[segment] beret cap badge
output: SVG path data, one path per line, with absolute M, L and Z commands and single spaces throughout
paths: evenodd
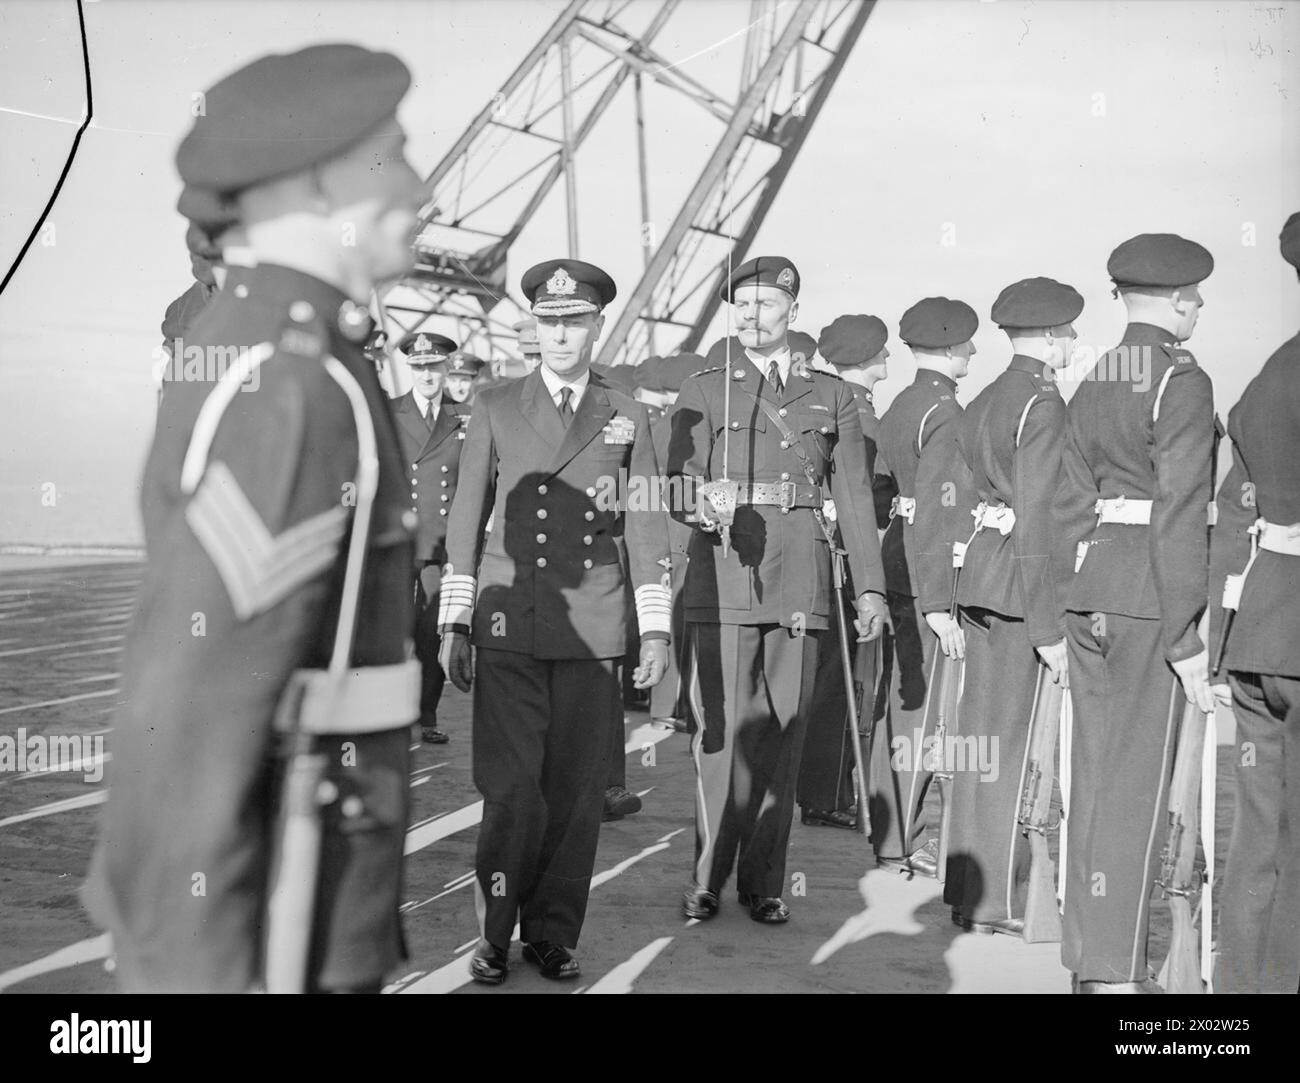
M 777 285 L 782 287 L 789 288 L 793 287 L 794 281 L 794 271 L 789 267 L 784 267 L 777 276 Z

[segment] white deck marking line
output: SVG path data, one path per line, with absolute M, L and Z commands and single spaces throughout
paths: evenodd
M 112 680 L 119 678 L 121 673 L 110 673 L 71 679 L 64 683 L 70 684 L 89 683 L 97 681 Z
M 79 694 L 58 699 L 14 706 L 0 709 L 0 715 L 21 711 L 48 707 L 76 701 L 118 694 L 120 689 L 115 688 L 109 690 Z
M 398 909 L 403 914 L 413 912 L 441 898 L 472 885 L 474 881 L 474 874 L 470 873 L 467 878 L 426 899 L 416 902 L 405 903 Z
M 944 888 L 937 881 L 919 877 L 914 882 L 889 871 L 872 869 L 858 881 L 858 888 L 865 905 L 864 909 L 846 919 L 834 935 L 818 948 L 810 960 L 810 965 L 819 965 L 842 948 L 877 934 L 918 935 L 926 928 L 916 917 L 916 910 L 941 894 Z
M 84 940 L 54 952 L 31 963 L 23 965 L 0 974 L 0 991 L 36 976 L 108 957 L 111 951 L 110 936 L 106 933 L 94 938 Z
M 86 651 L 72 652 L 64 655 L 60 655 L 56 661 L 60 661 L 73 658 L 84 657 L 106 654 L 122 653 L 123 647 L 109 647 Z
M 70 647 L 79 647 L 99 643 L 116 642 L 122 639 L 122 635 L 113 635 L 111 636 L 102 636 L 90 639 L 19 648 L 0 652 L 0 657 L 10 657 Z
M 105 752 L 87 757 L 78 757 L 72 761 L 70 765 L 59 770 L 50 769 L 32 770 L 13 776 L 15 781 L 37 777 L 49 777 L 53 775 L 68 774 L 80 772 L 84 773 L 90 765 L 101 767 L 112 759 L 112 753 Z
M 593 994 L 626 994 L 632 992 L 634 982 L 674 938 L 670 937 L 662 937 L 645 946 L 629 958 L 612 969 L 586 991 Z
M 471 982 L 467 963 L 469 950 L 478 942 L 478 937 L 457 948 L 457 956 L 447 964 L 398 990 L 403 993 L 449 993 Z M 593 877 L 591 884 L 592 890 L 621 874 L 634 864 L 649 856 L 669 848 L 670 843 L 663 841 L 647 848 Z M 663 837 L 668 839 L 682 832 L 684 828 Z M 519 936 L 517 925 L 511 943 Z
M 89 807 L 104 803 L 107 796 L 106 789 L 93 792 L 40 806 L 27 812 L 0 819 L 0 828 L 13 824 L 77 809 Z

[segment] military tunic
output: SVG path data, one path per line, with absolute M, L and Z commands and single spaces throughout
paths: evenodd
M 884 592 L 866 452 L 857 406 L 848 385 L 836 376 L 794 363 L 780 395 L 745 355 L 728 368 L 706 370 L 685 380 L 675 409 L 667 466 L 668 483 L 680 486 L 679 522 L 696 521 L 693 480 L 723 477 L 724 431 L 729 431 L 729 476 L 743 484 L 782 484 L 794 507 L 744 503 L 736 508 L 729 555 L 722 555 L 719 534 L 694 530 L 684 588 L 686 617 L 692 639 L 691 708 L 700 727 L 692 742 L 698 772 L 695 879 L 702 888 L 718 892 L 738 858 L 737 887 L 742 895 L 779 896 L 785 887 L 785 861 L 803 737 L 812 701 L 819 646 L 833 616 L 830 548 L 807 503 L 820 500 L 823 484 L 829 485 L 856 590 Z M 813 482 L 803 473 L 799 450 L 812 466 Z M 764 403 L 782 420 L 780 426 L 767 414 Z M 730 384 L 730 411 L 724 410 Z
M 111 788 L 84 898 L 92 914 L 113 936 L 121 985 L 126 991 L 247 991 L 259 981 L 276 784 L 272 715 L 294 669 L 327 666 L 333 646 L 358 461 L 356 423 L 347 395 L 325 369 L 328 356 L 338 359 L 363 390 L 378 442 L 379 478 L 351 663 L 357 668 L 405 661 L 412 618 L 410 582 L 412 551 L 401 452 L 374 369 L 335 323 L 345 297 L 333 287 L 299 271 L 265 263 L 242 274 L 237 288 L 220 293 L 188 332 L 190 344 L 206 349 L 265 347 L 270 356 L 218 416 L 205 474 L 193 496 L 181 490 L 182 465 L 213 383 L 175 381 L 164 399 L 143 479 L 142 508 L 149 560 L 123 657 L 124 704 L 115 716 Z M 398 911 L 403 843 L 408 811 L 409 728 L 319 739 L 337 795 L 323 809 L 324 836 L 308 987 L 339 990 L 376 984 L 404 955 Z
M 1125 982 L 1146 980 L 1149 906 L 1165 831 L 1168 789 L 1185 697 L 1170 663 L 1194 656 L 1204 648 L 1197 631 L 1207 596 L 1207 505 L 1211 495 L 1215 424 L 1211 381 L 1190 352 L 1177 346 L 1168 332 L 1152 325 L 1132 323 L 1115 349 L 1104 355 L 1070 401 L 1071 438 L 1064 452 L 1065 474 L 1056 515 L 1069 545 L 1087 543 L 1066 595 L 1071 697 L 1074 715 L 1062 960 L 1083 981 Z M 1121 498 L 1152 501 L 1149 524 L 1098 522 L 1094 502 Z
M 478 843 L 476 889 L 484 939 L 501 948 L 508 946 L 517 919 L 523 942 L 547 941 L 574 948 L 581 932 L 596 850 L 614 723 L 623 717 L 618 669 L 628 641 L 625 589 L 630 580 L 640 609 L 643 637 L 668 638 L 669 606 L 661 583 L 668 547 L 663 515 L 632 482 L 655 479 L 657 469 L 645 408 L 592 373 L 567 430 L 539 372 L 485 389 L 477 396 L 461 459 L 459 484 L 450 517 L 440 622 L 442 633 L 468 626 L 477 651 L 474 688 L 473 778 L 485 801 Z
M 1236 809 L 1225 874 L 1220 914 L 1220 953 L 1217 992 L 1295 992 L 1300 981 L 1300 709 L 1300 555 L 1258 548 L 1252 564 L 1250 529 L 1258 518 L 1284 527 L 1300 523 L 1300 484 L 1295 465 L 1300 462 L 1300 336 L 1295 336 L 1271 356 L 1229 415 L 1228 432 L 1233 442 L 1233 465 L 1218 494 L 1218 519 L 1211 542 L 1211 665 L 1217 657 L 1224 633 L 1223 587 L 1226 578 L 1249 568 L 1219 673 L 1210 679 L 1230 683 L 1237 726 Z
M 916 850 L 928 826 L 921 812 L 932 776 L 916 752 L 932 724 L 931 685 L 938 689 L 937 640 L 925 623 L 919 603 L 919 565 L 928 540 L 916 530 L 915 517 L 890 510 L 882 545 L 892 629 L 883 655 L 885 670 L 880 679 L 887 690 L 887 704 L 877 721 L 870 766 L 870 812 L 873 848 L 879 858 L 904 858 Z M 917 475 L 924 451 L 951 436 L 951 428 L 963 415 L 956 399 L 956 380 L 932 369 L 919 368 L 913 382 L 899 393 L 881 420 L 875 486 L 877 493 L 913 502 L 917 495 Z M 914 753 L 900 758 L 895 755 L 900 740 Z
M 471 408 L 452 402 L 444 394 L 432 429 L 428 426 L 412 391 L 390 401 L 407 467 L 412 511 L 417 519 L 415 558 L 415 647 L 422 666 L 423 681 L 420 709 L 420 724 L 435 727 L 437 723 L 437 709 L 446 679 L 437 658 L 440 641 L 437 627 L 441 570 L 446 558 L 445 541 L 449 513 L 458 482 L 460 453 Z
M 1028 845 L 1016 822 L 1034 706 L 1040 683 L 1051 678 L 1034 651 L 1065 638 L 1063 579 L 1073 570 L 1054 525 L 1054 500 L 1059 487 L 1061 455 L 1069 430 L 1068 411 L 1047 365 L 1031 357 L 1016 354 L 1007 368 L 968 405 L 945 446 L 928 453 L 918 485 L 917 529 L 922 536 L 942 536 L 947 547 L 956 525 L 967 545 L 957 596 L 966 649 L 958 728 L 964 746 L 983 750 L 976 762 L 947 764 L 955 779 L 944 900 L 967 921 L 981 923 L 1022 917 L 1029 866 Z M 923 561 L 919 604 L 924 613 L 949 611 L 952 577 L 951 560 Z M 1015 521 L 1005 533 L 994 525 L 976 531 L 972 512 L 978 503 L 1011 509 Z M 958 496 L 950 512 L 943 501 L 943 479 L 949 480 Z

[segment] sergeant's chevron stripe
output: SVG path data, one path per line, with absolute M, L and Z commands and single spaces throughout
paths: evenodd
M 440 628 L 469 625 L 475 599 L 476 581 L 474 576 L 454 573 L 444 575 L 441 582 L 438 624 Z
M 196 493 L 186 509 L 187 523 L 215 566 L 229 594 L 236 617 L 243 621 L 267 609 L 334 563 L 346 525 L 347 513 L 341 505 L 302 521 L 277 536 L 272 535 L 224 462 L 211 462 Z
M 639 586 L 635 590 L 635 603 L 640 633 L 654 632 L 671 633 L 672 602 L 669 591 L 659 583 Z

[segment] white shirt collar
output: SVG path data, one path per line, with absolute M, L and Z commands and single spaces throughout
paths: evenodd
M 757 368 L 765 380 L 771 363 L 775 359 L 783 384 L 788 384 L 792 360 L 790 349 L 787 345 L 767 357 L 745 348 L 746 355 Z
M 418 392 L 413 390 L 412 394 L 415 400 L 420 413 L 427 421 L 430 410 L 435 421 L 438 419 L 442 397 L 441 391 L 434 399 L 427 399 Z
M 582 398 L 590 379 L 590 370 L 586 368 L 581 375 L 572 379 L 566 379 L 556 374 L 542 363 L 537 370 L 540 374 L 550 396 L 558 408 L 560 404 L 561 392 L 566 386 L 572 390 L 571 402 L 572 408 L 576 411 L 578 405 Z

